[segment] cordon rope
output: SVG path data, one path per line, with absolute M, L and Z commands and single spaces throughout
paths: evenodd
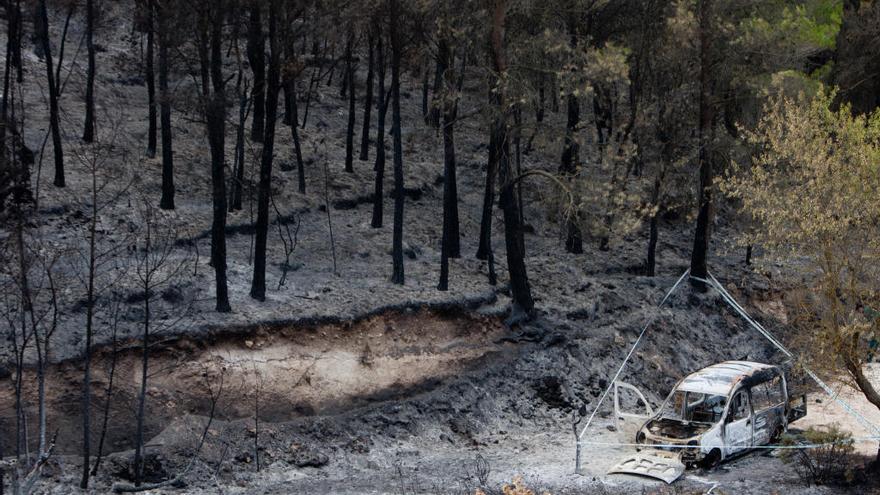
M 675 444 L 665 445 L 653 445 L 618 442 L 583 441 L 583 438 L 595 417 L 635 350 L 650 327 L 658 317 L 658 313 L 646 324 L 635 341 L 603 393 L 577 438 L 576 470 L 580 471 L 581 445 L 587 445 L 629 447 L 648 447 L 674 449 L 693 448 L 693 446 Z M 770 332 L 748 314 L 745 310 L 710 272 L 707 279 L 691 276 L 690 278 L 701 282 L 714 289 L 730 307 L 734 309 L 746 322 L 789 358 L 795 358 L 794 354 L 788 349 Z M 805 373 L 820 386 L 823 390 L 849 414 L 874 435 L 849 439 L 854 443 L 880 440 L 880 428 L 857 411 L 809 368 L 803 367 Z M 812 449 L 836 445 L 835 441 L 825 443 L 803 443 L 791 445 L 750 445 L 745 447 L 751 449 Z M 687 269 L 677 280 L 658 305 L 658 308 L 662 307 L 681 284 L 683 280 L 690 275 Z M 711 447 L 725 447 L 719 444 Z

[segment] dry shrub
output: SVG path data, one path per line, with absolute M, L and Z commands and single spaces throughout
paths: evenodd
M 798 435 L 790 434 L 783 435 L 782 444 L 788 446 L 806 445 L 810 444 L 823 446 L 812 448 L 793 448 L 783 450 L 781 457 L 785 463 L 792 464 L 800 477 L 808 484 L 824 485 L 831 484 L 847 484 L 853 482 L 855 475 L 853 439 L 851 433 L 839 429 L 835 426 L 811 427 Z
M 502 490 L 503 495 L 536 495 L 535 492 L 527 487 L 522 477 L 518 475 L 514 477 L 512 484 L 507 484 L 503 485 Z M 487 495 L 482 489 L 477 489 L 474 495 Z M 550 492 L 545 492 L 541 495 L 550 495 Z

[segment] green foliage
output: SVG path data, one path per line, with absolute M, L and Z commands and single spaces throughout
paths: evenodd
M 820 447 L 799 449 L 793 448 L 783 450 L 781 457 L 784 462 L 792 465 L 802 479 L 808 484 L 840 484 L 852 482 L 854 478 L 854 467 L 853 463 L 854 443 L 851 433 L 841 430 L 835 425 L 824 427 L 812 427 L 797 435 L 787 434 L 782 437 L 782 444 L 791 447 L 807 445 L 821 445 Z
M 818 48 L 833 49 L 842 23 L 843 5 L 841 0 L 812 0 L 791 6 L 791 2 L 781 1 L 771 3 L 768 7 L 743 20 L 744 35 L 770 40 L 774 39 L 782 41 L 787 44 L 806 45 Z
M 805 268 L 816 275 L 816 283 L 809 288 L 808 300 L 797 306 L 796 323 L 804 329 L 806 358 L 813 366 L 826 369 L 837 376 L 844 370 L 871 402 L 880 407 L 880 399 L 861 369 L 869 353 L 869 343 L 877 336 L 880 322 L 866 317 L 863 307 L 876 307 L 880 301 L 880 238 L 875 234 L 880 221 L 880 110 L 870 115 L 855 116 L 846 104 L 835 110 L 835 92 L 822 87 L 813 99 L 778 97 L 771 100 L 756 130 L 744 135 L 755 152 L 747 163 L 734 166 L 734 174 L 721 183 L 722 190 L 741 201 L 745 212 L 754 220 L 753 242 L 767 250 L 765 259 L 789 261 L 795 259 L 805 262 Z

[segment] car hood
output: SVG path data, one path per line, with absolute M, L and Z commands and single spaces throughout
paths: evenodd
M 658 418 L 648 422 L 645 427 L 647 431 L 651 436 L 682 440 L 692 438 L 701 435 L 710 429 L 712 425 L 701 423 L 688 422 L 666 418 Z

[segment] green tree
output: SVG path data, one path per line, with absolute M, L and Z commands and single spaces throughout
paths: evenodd
M 875 233 L 880 220 L 880 110 L 868 115 L 854 115 L 848 104 L 834 110 L 836 92 L 822 87 L 813 99 L 780 97 L 771 100 L 755 131 L 745 133 L 745 138 L 757 151 L 742 168 L 743 172 L 728 177 L 721 185 L 725 192 L 741 201 L 745 211 L 754 221 L 753 239 L 764 248 L 768 259 L 806 260 L 815 276 L 815 284 L 810 287 L 804 303 L 798 305 L 796 319 L 806 339 L 804 358 L 813 366 L 843 375 L 880 409 L 880 394 L 864 374 L 864 366 L 873 355 L 872 344 L 880 327 L 877 310 L 880 306 L 880 240 Z

